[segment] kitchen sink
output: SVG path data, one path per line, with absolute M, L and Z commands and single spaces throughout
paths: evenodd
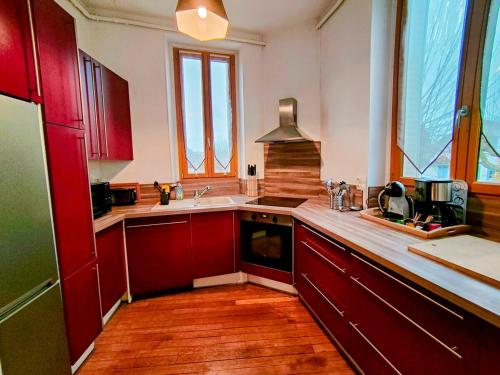
M 230 205 L 235 203 L 230 197 L 224 196 L 219 197 L 214 197 L 200 198 L 196 203 L 194 199 L 175 200 L 171 200 L 168 205 L 162 205 L 158 203 L 152 208 L 152 212 L 153 211 L 174 210 L 198 207 L 221 206 Z
M 229 197 L 222 196 L 220 197 L 214 197 L 200 198 L 198 204 L 200 206 L 222 205 L 234 204 L 234 201 Z

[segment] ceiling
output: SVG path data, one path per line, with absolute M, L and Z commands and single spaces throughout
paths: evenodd
M 223 0 L 230 22 L 230 28 L 254 33 L 265 34 L 275 30 L 318 19 L 333 0 Z M 137 16 L 174 19 L 177 0 L 79 0 L 95 14 L 102 12 L 115 12 L 132 16 Z

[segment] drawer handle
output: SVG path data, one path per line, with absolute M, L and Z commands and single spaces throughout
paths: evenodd
M 398 374 L 402 374 L 378 349 L 363 333 L 359 330 L 358 325 L 351 322 L 348 323 L 353 327 L 353 328 L 363 339 L 367 344 L 369 344 L 372 349 L 375 350 L 380 357 Z
M 335 310 L 339 315 L 343 317 L 344 315 L 344 311 L 342 311 L 335 306 L 323 293 L 309 278 L 307 274 L 302 273 L 303 278 L 309 283 L 311 287 L 313 287 L 328 304 L 335 309 Z
M 303 245 L 304 245 L 309 249 L 315 254 L 320 257 L 329 264 L 334 267 L 338 270 L 343 273 L 346 273 L 346 268 L 342 268 L 337 265 L 333 262 L 317 251 L 306 242 L 305 241 L 301 241 Z
M 417 323 L 400 311 L 395 307 L 391 304 L 378 295 L 362 283 L 358 279 L 351 276 L 351 279 L 361 287 L 376 298 L 381 302 L 391 309 L 410 323 L 422 332 L 439 344 L 458 358 L 462 360 L 462 356 L 456 351 L 458 347 L 450 347 L 443 342 Z
M 314 234 L 328 242 L 343 251 L 346 251 L 346 249 L 338 244 L 332 241 L 326 237 L 314 230 L 308 227 L 303 224 L 301 224 L 302 227 Z
M 368 262 L 355 254 L 351 253 L 351 255 L 360 261 L 393 280 L 427 300 L 444 310 L 461 320 L 465 320 L 463 316 L 444 306 L 438 302 L 429 297 L 410 286 L 389 274 Z
M 126 226 L 127 229 L 132 228 L 150 227 L 157 226 L 173 225 L 178 224 L 184 224 L 189 222 L 187 221 L 175 221 L 177 222 L 162 223 L 146 224 L 136 225 L 132 225 Z

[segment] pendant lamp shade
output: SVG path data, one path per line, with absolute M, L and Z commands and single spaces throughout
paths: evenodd
M 228 18 L 222 0 L 179 0 L 176 9 L 176 18 L 179 31 L 201 41 L 206 41 L 216 39 L 224 39 L 226 35 L 229 23 Z

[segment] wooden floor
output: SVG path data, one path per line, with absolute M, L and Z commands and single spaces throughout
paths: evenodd
M 77 375 L 94 374 L 236 374 L 353 374 L 350 368 L 296 297 L 250 284 L 216 287 L 135 302 L 121 307 L 96 341 L 95 349 Z

